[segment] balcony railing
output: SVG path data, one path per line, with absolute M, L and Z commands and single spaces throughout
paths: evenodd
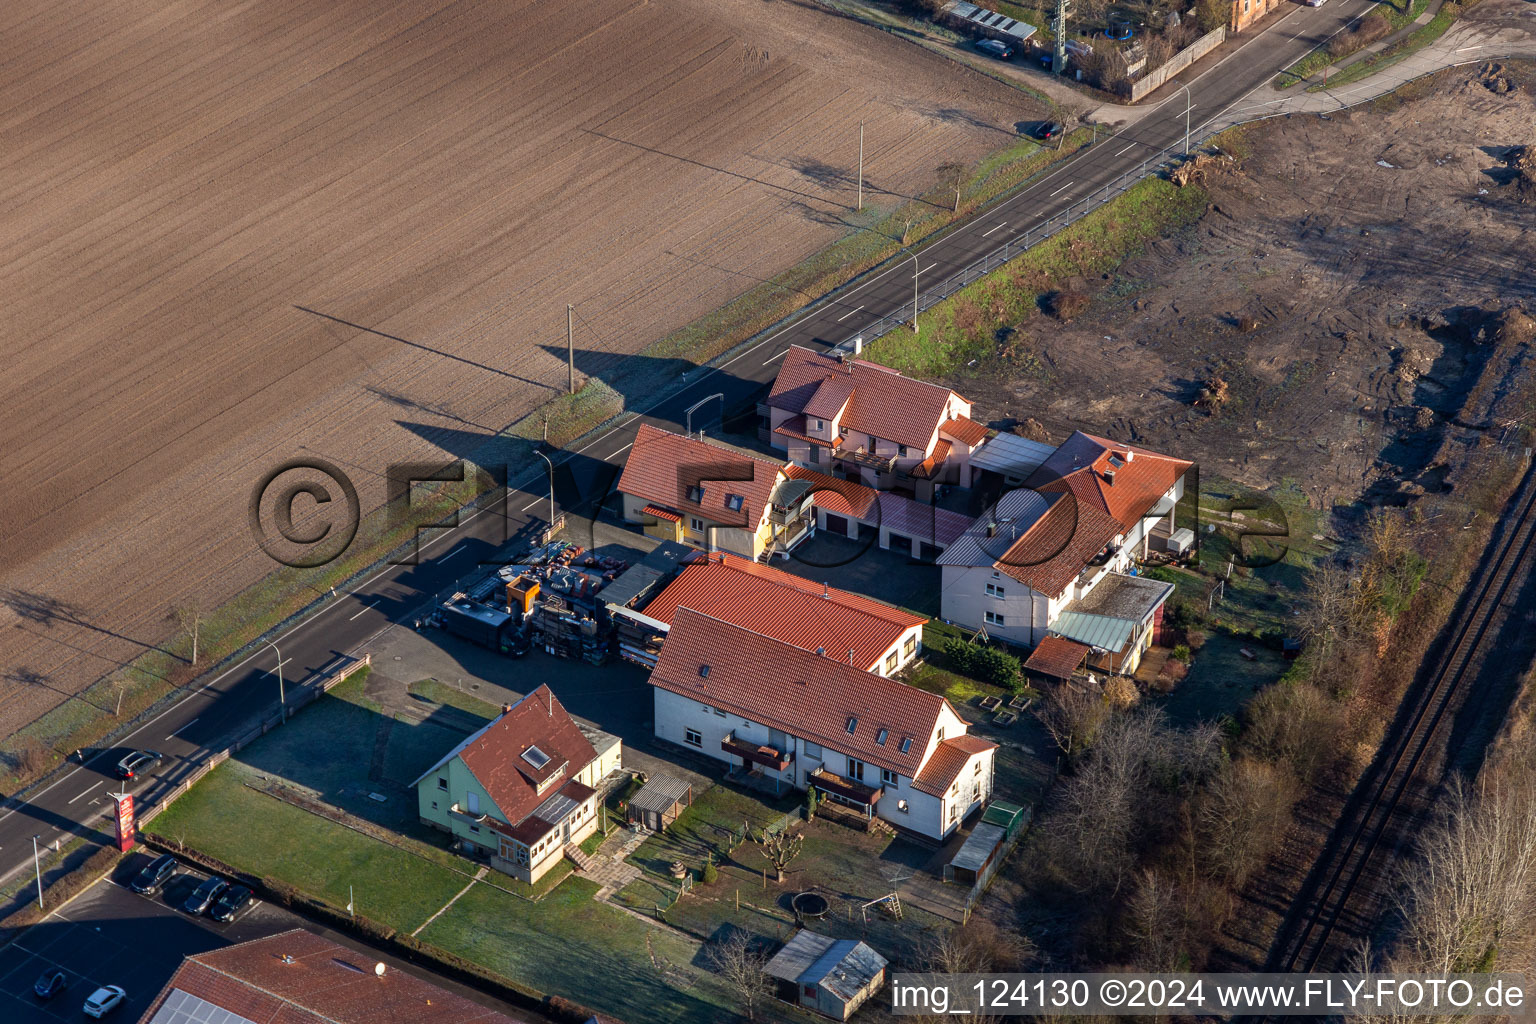
M 838 448 L 833 450 L 831 458 L 854 464 L 863 468 L 868 468 L 881 472 L 889 472 L 895 467 L 896 455 L 880 455 L 867 450 L 862 446 L 855 448 Z
M 737 738 L 733 731 L 722 739 L 721 747 L 723 751 L 777 771 L 784 771 L 792 761 L 792 756 L 780 750 Z
M 854 802 L 872 807 L 880 798 L 884 789 L 866 785 L 828 771 L 823 767 L 819 767 L 808 776 L 812 784 L 835 795 Z

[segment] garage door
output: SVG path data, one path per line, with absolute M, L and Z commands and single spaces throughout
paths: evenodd
M 830 532 L 837 535 L 846 537 L 849 533 L 849 522 L 846 517 L 832 514 L 826 514 L 826 529 Z
M 894 552 L 901 554 L 912 555 L 912 538 L 890 532 L 889 537 L 889 549 Z

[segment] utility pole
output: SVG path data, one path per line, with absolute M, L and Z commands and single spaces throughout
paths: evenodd
M 40 869 L 40 863 L 37 843 L 38 835 L 33 835 L 32 840 L 34 851 L 34 861 L 36 873 L 38 900 L 39 910 L 43 909 L 44 905 L 43 900 L 43 890 Z
M 858 210 L 862 211 L 863 191 L 863 173 L 864 151 L 864 123 L 860 122 L 859 143 L 858 182 Z
M 574 394 L 574 355 L 573 332 L 573 306 L 569 303 L 567 307 L 568 335 L 568 394 Z
M 1070 0 L 1056 0 L 1055 11 L 1052 22 L 1052 30 L 1054 34 L 1054 56 L 1052 69 L 1053 73 L 1060 75 L 1065 73 L 1067 62 L 1066 39 L 1067 23 L 1070 12 Z

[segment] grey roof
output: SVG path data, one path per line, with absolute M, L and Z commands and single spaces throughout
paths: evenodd
M 793 936 L 764 968 L 769 976 L 803 985 L 814 985 L 824 988 L 842 1001 L 849 1001 L 884 970 L 889 962 L 863 942 L 849 939 L 836 940 L 802 929 Z
M 624 607 L 649 597 L 675 575 L 684 559 L 697 550 L 673 541 L 663 541 L 639 562 L 620 575 L 603 589 L 602 599 L 607 605 Z
M 1046 496 L 1034 491 L 1019 489 L 1005 493 L 995 506 L 972 523 L 963 534 L 948 545 L 937 560 L 937 564 L 970 567 L 991 567 L 1008 551 L 1017 538 L 1047 510 L 1050 503 Z M 997 523 L 996 535 L 988 539 L 986 532 L 990 523 Z
M 984 442 L 970 457 L 970 466 L 1024 479 L 1028 478 L 1055 450 L 1055 446 L 1035 441 L 1010 433 L 999 433 Z
M 1005 829 L 995 824 L 983 822 L 976 826 L 950 861 L 951 866 L 979 873 L 997 847 L 1006 837 Z
M 953 14 L 973 23 L 1004 34 L 1021 41 L 1029 38 L 1036 30 L 1035 26 L 1015 20 L 997 12 L 961 0 L 949 7 Z
M 1078 642 L 1110 652 L 1117 652 L 1122 649 L 1134 630 L 1135 623 L 1129 620 L 1071 610 L 1070 604 L 1048 627 L 1051 631 Z
M 630 807 L 659 813 L 670 810 L 675 804 L 689 793 L 692 784 L 685 780 L 666 775 L 655 775 L 647 781 L 641 789 L 629 799 Z
M 161 1006 L 147 1024 L 254 1024 L 250 1020 L 182 990 L 173 988 Z
M 460 601 L 443 606 L 444 615 L 456 615 L 475 620 L 496 628 L 504 626 L 513 617 L 507 611 L 465 601 Z
M 1067 605 L 1064 611 L 1075 611 L 1127 620 L 1138 624 L 1151 616 L 1173 591 L 1174 584 L 1148 578 L 1111 572 L 1085 596 Z

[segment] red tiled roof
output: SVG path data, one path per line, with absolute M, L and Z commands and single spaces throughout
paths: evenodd
M 787 351 L 766 404 L 793 412 L 806 412 L 821 416 L 811 408 L 824 409 L 833 403 L 822 395 L 825 382 L 836 379 L 850 381 L 853 389 L 840 423 L 853 430 L 927 451 L 937 426 L 947 418 L 947 403 L 953 392 L 948 388 L 909 378 L 879 364 L 856 359 L 841 363 L 831 357 L 794 345 Z M 840 390 L 826 392 L 835 399 Z
M 1025 669 L 1061 679 L 1069 679 L 1091 650 L 1086 645 L 1058 636 L 1048 636 L 1038 644 L 1024 664 Z
M 847 665 L 833 658 L 814 654 L 684 607 L 677 612 L 650 679 L 651 684 L 909 776 L 915 775 L 946 702 L 942 697 Z M 900 752 L 903 736 L 914 739 L 907 753 Z M 854 733 L 846 731 L 849 718 L 856 719 Z M 884 743 L 876 742 L 882 730 L 886 733 Z
M 813 504 L 832 513 L 862 519 L 868 519 L 881 493 L 860 483 L 846 480 L 795 465 L 787 465 L 784 471 L 789 478 L 810 482 L 813 489 Z
M 952 449 L 952 442 L 942 438 L 935 443 L 932 453 L 917 466 L 911 470 L 911 475 L 915 477 L 926 478 L 932 475 L 947 459 Z
M 802 410 L 805 415 L 825 420 L 835 419 L 844 408 L 856 390 L 851 376 L 834 374 L 823 379 L 807 401 Z
M 935 796 L 943 796 L 973 756 L 996 748 L 996 744 L 968 734 L 945 739 L 936 746 L 933 754 L 918 776 L 913 781 L 914 788 Z
M 675 522 L 680 522 L 682 518 L 680 514 L 671 511 L 657 506 L 648 504 L 641 510 L 643 514 L 650 515 L 657 518 Z
M 538 789 L 539 784 L 555 777 L 563 767 L 565 776 L 573 778 L 597 756 L 593 746 L 546 685 L 540 685 L 474 737 L 457 754 L 511 825 L 517 825 L 555 791 Z M 521 755 L 534 745 L 550 758 L 540 769 Z
M 1147 513 L 1190 467 L 1191 463 L 1135 446 L 1109 440 L 1076 431 L 1026 480 L 1025 486 L 1044 492 L 1071 490 L 1080 503 L 1092 506 L 1108 514 L 1127 532 L 1143 514 Z M 1131 453 L 1134 457 L 1126 461 L 1124 453 Z M 1113 466 L 1112 459 L 1122 463 L 1117 467 Z M 1113 482 L 1106 476 L 1113 471 Z
M 994 564 L 995 568 L 1041 593 L 1053 597 L 1058 597 L 1098 553 L 1124 530 L 1109 514 L 1092 505 L 1062 494 L 1048 493 L 1049 507 L 1008 549 Z
M 811 652 L 822 647 L 830 656 L 843 657 L 853 647 L 856 667 L 872 668 L 906 631 L 929 620 L 874 600 L 822 585 L 736 555 L 721 552 L 693 562 L 643 610 L 645 615 L 670 623 L 679 608 L 688 608 Z
M 140 1021 L 150 1020 L 175 989 L 260 1024 L 432 1024 L 518 1024 L 516 1019 L 476 1003 L 398 968 L 388 968 L 381 977 L 373 972 L 377 957 L 356 951 L 302 928 L 188 957 L 150 1005 Z
M 785 419 L 779 426 L 774 428 L 774 432 L 784 436 L 807 442 L 825 448 L 832 448 L 831 442 L 812 436 L 808 433 L 805 416 L 798 414 Z
M 641 423 L 619 482 L 619 490 L 642 500 L 701 515 L 712 522 L 750 528 L 760 521 L 783 465 L 775 461 L 746 454 L 702 440 L 678 435 Z M 733 494 L 744 498 L 741 510 L 731 509 L 726 501 Z M 691 487 L 703 487 L 701 502 L 687 499 Z
M 986 438 L 989 432 L 988 428 L 984 425 L 964 416 L 959 416 L 948 420 L 940 425 L 940 432 L 951 436 L 974 449 Z

